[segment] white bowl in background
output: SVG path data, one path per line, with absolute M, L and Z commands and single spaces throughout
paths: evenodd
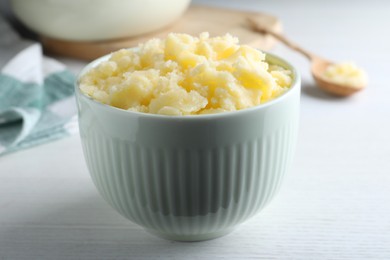
M 190 0 L 110 0 L 41 0 L 11 0 L 12 9 L 16 17 L 29 28 L 42 35 L 58 39 L 77 41 L 105 40 L 135 36 L 157 30 L 172 23 L 180 17 L 188 7 Z

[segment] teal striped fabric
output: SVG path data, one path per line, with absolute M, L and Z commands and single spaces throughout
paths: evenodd
M 67 125 L 71 123 L 74 118 L 74 113 L 58 113 L 52 108 L 62 105 L 58 102 L 72 98 L 73 100 L 73 85 L 74 77 L 69 71 L 62 71 L 51 74 L 44 79 L 44 83 L 40 85 L 36 83 L 24 83 L 15 78 L 0 73 L 0 156 L 4 154 L 60 138 L 68 135 L 72 132 Z M 63 107 L 64 110 L 68 109 L 74 111 L 76 108 L 71 108 Z M 69 100 L 69 104 L 74 105 L 73 101 Z
M 74 90 L 73 83 L 75 78 L 73 74 L 66 70 L 65 66 L 53 59 L 44 56 L 40 44 L 22 39 L 0 15 L 0 132 L 0 156 L 25 148 L 37 145 L 69 135 L 78 130 L 76 114 L 76 107 L 73 94 Z

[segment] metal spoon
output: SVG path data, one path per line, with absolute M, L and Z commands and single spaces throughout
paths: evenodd
M 254 31 L 265 34 L 271 35 L 283 43 L 287 46 L 298 52 L 302 54 L 306 57 L 311 61 L 311 71 L 312 75 L 316 82 L 319 87 L 325 91 L 334 95 L 341 96 L 348 96 L 353 94 L 365 88 L 365 85 L 359 86 L 353 86 L 342 84 L 335 83 L 323 76 L 326 69 L 334 63 L 327 60 L 316 55 L 311 53 L 292 42 L 282 35 L 271 30 L 267 28 L 261 26 L 252 19 L 248 17 L 248 21 Z

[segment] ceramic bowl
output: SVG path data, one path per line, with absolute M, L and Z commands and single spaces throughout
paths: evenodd
M 23 22 L 26 26 L 42 35 L 58 39 L 76 41 L 85 41 L 106 40 L 134 36 L 150 32 L 166 26 L 177 20 L 182 15 L 189 5 L 190 0 L 166 0 L 162 1 L 158 0 L 109 0 L 35 0 L 31 1 L 21 0 L 11 0 L 11 7 L 16 17 Z
M 93 181 L 101 195 L 109 204 L 123 216 L 145 228 L 149 232 L 165 238 L 183 241 L 199 241 L 218 237 L 228 233 L 241 223 L 254 216 L 275 196 L 292 161 L 297 134 L 300 91 L 300 79 L 295 69 L 285 61 L 271 54 L 267 54 L 268 62 L 280 65 L 291 70 L 294 78 L 291 89 L 279 97 L 262 105 L 234 112 L 206 115 L 184 116 L 166 116 L 126 111 L 99 103 L 81 93 L 76 83 L 76 93 L 79 115 L 80 132 L 85 158 Z M 89 64 L 83 71 L 81 75 L 108 57 L 108 55 Z

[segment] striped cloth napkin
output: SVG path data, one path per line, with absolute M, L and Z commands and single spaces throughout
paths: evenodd
M 78 131 L 76 112 L 76 107 L 73 94 L 73 88 L 74 76 L 66 69 L 64 65 L 53 59 L 43 56 L 41 44 L 24 40 L 18 36 L 4 19 L 0 15 L 0 132 L 0 156 L 22 149 L 67 136 Z

